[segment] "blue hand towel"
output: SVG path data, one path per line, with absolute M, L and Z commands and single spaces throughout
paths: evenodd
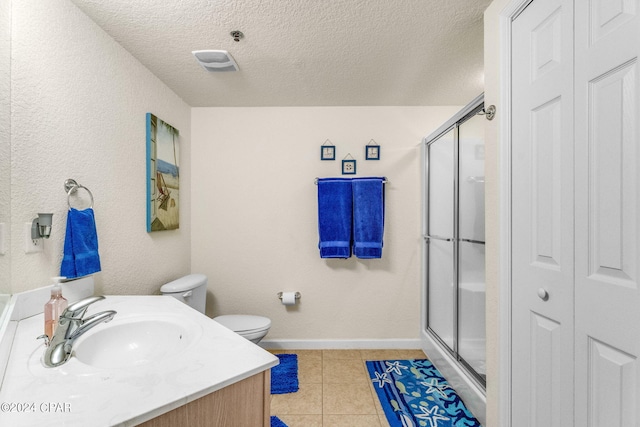
M 318 208 L 319 240 L 320 258 L 349 258 L 351 254 L 352 199 L 352 190 L 351 179 L 341 178 L 323 178 L 318 180 Z
M 61 276 L 69 278 L 75 278 L 85 276 L 97 272 L 101 270 L 100 260 L 98 252 L 98 242 L 93 209 L 78 210 L 71 208 L 68 213 L 64 247 L 64 253 L 60 272 Z
M 353 187 L 353 251 L 356 257 L 363 259 L 374 258 L 382 258 L 382 253 L 384 226 L 384 178 L 374 177 L 369 178 L 354 178 L 352 183 Z

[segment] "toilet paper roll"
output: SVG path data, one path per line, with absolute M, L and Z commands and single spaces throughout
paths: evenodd
M 283 292 L 282 295 L 282 304 L 285 305 L 295 305 L 296 303 L 295 292 Z

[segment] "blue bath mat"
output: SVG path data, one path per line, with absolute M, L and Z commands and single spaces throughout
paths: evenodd
M 288 427 L 285 423 L 276 416 L 271 416 L 270 420 L 270 427 Z
M 271 394 L 281 394 L 297 392 L 299 388 L 298 375 L 298 360 L 296 354 L 275 354 L 280 360 L 280 364 L 271 369 Z
M 429 360 L 423 359 L 416 360 L 399 360 L 367 361 L 366 365 L 375 389 L 387 419 L 391 427 L 482 427 L 477 419 L 471 414 L 455 391 L 448 384 L 442 375 Z

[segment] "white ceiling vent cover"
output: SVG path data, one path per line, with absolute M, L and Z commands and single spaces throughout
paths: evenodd
M 238 71 L 238 67 L 232 56 L 226 50 L 199 50 L 192 52 L 199 64 L 208 71 L 214 72 L 229 71 Z

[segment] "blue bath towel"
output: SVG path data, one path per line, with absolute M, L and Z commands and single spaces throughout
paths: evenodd
M 75 278 L 85 276 L 97 272 L 101 270 L 100 260 L 98 252 L 98 242 L 93 209 L 78 210 L 71 208 L 68 212 L 66 232 L 64 246 L 64 253 L 60 271 L 60 275 L 69 278 Z
M 352 190 L 351 179 L 341 178 L 323 178 L 318 180 L 318 208 L 319 242 L 320 258 L 349 258 L 351 254 L 352 201 Z
M 352 183 L 353 187 L 353 252 L 356 257 L 364 259 L 373 258 L 381 258 L 382 254 L 384 227 L 384 178 L 376 177 L 369 178 L 354 178 Z

